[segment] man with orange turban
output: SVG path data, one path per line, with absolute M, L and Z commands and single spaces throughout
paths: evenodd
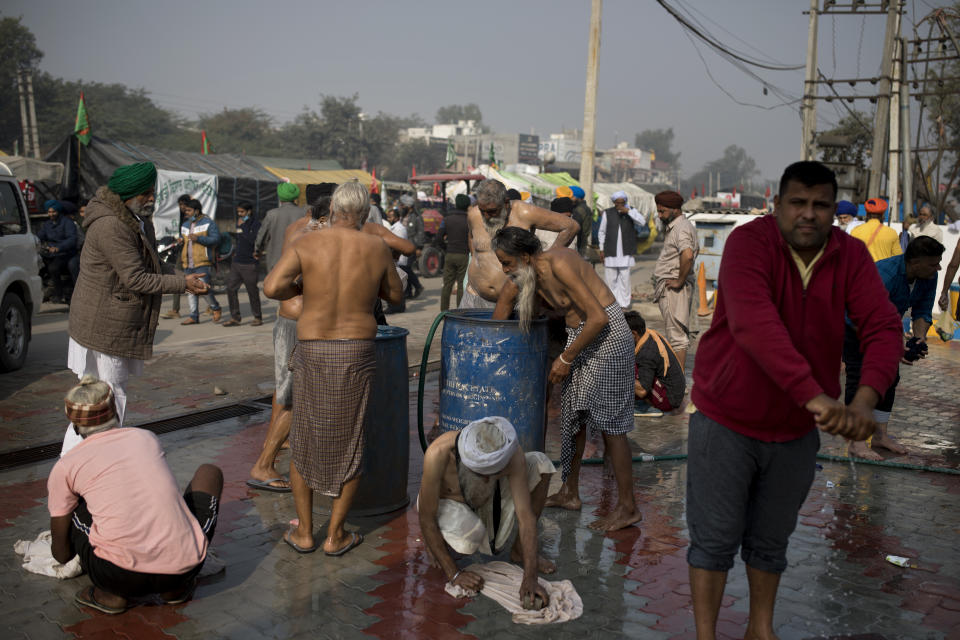
M 891 228 L 883 224 L 883 216 L 887 209 L 888 203 L 883 198 L 870 198 L 864 204 L 867 221 L 850 232 L 852 236 L 859 239 L 865 243 L 874 262 L 902 254 L 898 233 Z

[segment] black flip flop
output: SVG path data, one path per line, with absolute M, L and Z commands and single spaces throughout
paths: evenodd
M 358 532 L 351 532 L 351 541 L 344 547 L 334 552 L 330 552 L 324 551 L 325 555 L 335 557 L 342 556 L 363 542 L 364 538 L 362 534 Z
M 92 608 L 103 613 L 110 615 L 117 615 L 125 612 L 129 607 L 116 608 L 108 606 L 97 601 L 94 595 L 94 585 L 82 589 L 75 594 L 75 602 L 80 605 Z
M 289 482 L 288 478 L 281 477 L 277 477 L 262 481 L 253 478 L 247 479 L 246 484 L 250 487 L 259 490 L 271 492 L 284 493 L 291 493 L 291 487 L 280 487 L 272 485 L 273 482 L 283 481 L 284 482 Z
M 283 541 L 292 548 L 299 554 L 307 554 L 315 552 L 319 548 L 320 544 L 316 542 L 316 538 L 313 546 L 308 548 L 302 547 L 292 541 L 289 537 L 290 529 L 282 537 Z

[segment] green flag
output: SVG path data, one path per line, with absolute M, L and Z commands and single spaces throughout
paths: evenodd
M 490 143 L 489 154 L 489 164 L 493 165 L 496 161 L 495 156 L 494 143 L 492 142 Z
M 454 146 L 453 141 L 448 139 L 448 143 L 446 151 L 446 155 L 445 164 L 446 168 L 451 168 L 456 162 L 457 158 Z
M 79 142 L 84 145 L 89 145 L 91 138 L 91 131 L 88 119 L 83 92 L 81 92 L 77 112 L 74 132 Z

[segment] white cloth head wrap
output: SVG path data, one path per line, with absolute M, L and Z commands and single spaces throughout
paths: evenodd
M 480 419 L 470 423 L 461 431 L 457 443 L 460 459 L 466 467 L 475 473 L 483 475 L 495 475 L 504 469 L 519 446 L 515 429 L 509 421 L 502 417 L 495 416 Z
M 626 202 L 628 201 L 628 197 L 625 191 L 620 190 L 612 194 L 611 200 L 615 202 L 617 200 L 622 199 Z

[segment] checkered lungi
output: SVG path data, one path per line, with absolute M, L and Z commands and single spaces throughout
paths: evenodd
M 293 372 L 293 406 L 290 436 L 292 458 L 297 470 L 310 488 L 325 495 L 339 497 L 343 483 L 359 476 L 365 443 L 364 421 L 376 367 L 374 340 L 307 340 L 298 342 L 290 358 L 290 367 Z
M 615 302 L 605 308 L 609 322 L 591 344 L 581 351 L 574 360 L 569 375 L 563 382 L 561 401 L 561 463 L 563 481 L 569 475 L 576 449 L 575 438 L 584 424 L 590 429 L 589 433 L 601 432 L 612 436 L 629 433 L 633 429 L 634 348 L 632 335 L 624 317 L 622 308 Z M 583 329 L 582 323 L 576 328 L 567 327 L 567 348 L 571 345 Z

